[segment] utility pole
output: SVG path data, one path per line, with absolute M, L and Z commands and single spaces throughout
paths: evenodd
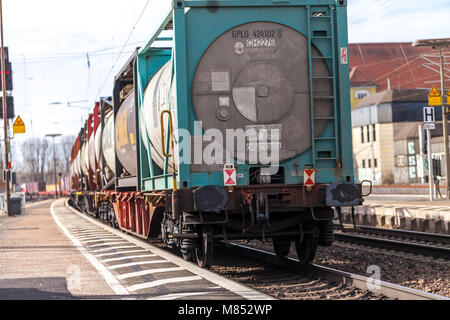
M 7 108 L 6 80 L 5 53 L 3 31 L 3 19 L 2 0 L 0 0 L 0 23 L 1 45 L 1 68 L 2 94 L 3 98 L 2 101 L 2 105 L 4 125 L 4 130 L 5 152 L 5 170 L 7 170 L 6 179 L 6 200 L 8 217 L 12 215 L 10 209 L 10 196 L 11 198 L 10 189 L 10 177 L 8 173 L 11 168 L 9 158 L 9 142 L 8 131 Z
M 440 71 L 441 83 L 442 109 L 443 131 L 444 139 L 445 161 L 446 183 L 446 198 L 450 200 L 450 162 L 449 150 L 448 127 L 448 111 L 446 106 L 444 105 L 446 92 L 445 89 L 444 70 L 443 47 L 440 47 Z M 446 45 L 448 46 L 450 43 Z
M 444 137 L 445 164 L 446 186 L 446 195 L 447 199 L 450 199 L 450 161 L 449 150 L 448 127 L 448 106 L 445 105 L 445 96 L 446 92 L 445 89 L 444 66 L 443 49 L 450 47 L 450 38 L 446 38 L 442 39 L 433 39 L 417 40 L 413 42 L 412 47 L 431 47 L 434 49 L 440 49 L 440 69 L 441 85 L 442 107 L 443 139 Z M 429 164 L 431 171 L 432 169 L 432 164 Z
M 57 199 L 58 187 L 57 183 L 56 158 L 56 152 L 55 141 L 55 137 L 61 136 L 61 134 L 48 134 L 44 137 L 52 137 L 53 139 L 53 144 L 54 162 L 54 173 L 55 191 L 55 199 Z

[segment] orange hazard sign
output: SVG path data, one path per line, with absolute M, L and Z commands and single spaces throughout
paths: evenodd
M 13 125 L 13 133 L 16 134 L 25 133 L 25 125 L 20 116 L 19 115 Z
M 430 92 L 428 98 L 429 106 L 440 106 L 442 105 L 442 101 L 441 94 L 437 88 L 434 85 Z

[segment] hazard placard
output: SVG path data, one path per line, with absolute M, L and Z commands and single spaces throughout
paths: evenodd
M 18 116 L 15 121 L 13 125 L 13 132 L 14 134 L 18 134 L 25 133 L 25 125 L 20 116 Z
M 311 187 L 315 185 L 315 169 L 304 169 L 304 185 L 308 187 Z
M 348 64 L 348 51 L 347 47 L 341 47 L 340 50 L 341 64 L 345 65 Z
M 233 164 L 225 164 L 223 173 L 224 181 L 224 185 L 227 186 L 233 186 L 237 185 L 237 175 L 236 170 Z
M 430 106 L 441 106 L 442 104 L 442 100 L 440 91 L 438 90 L 436 86 L 433 86 L 433 87 L 429 93 L 428 99 L 429 105 Z

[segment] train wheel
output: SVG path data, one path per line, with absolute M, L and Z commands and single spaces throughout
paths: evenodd
M 315 240 L 311 234 L 306 234 L 303 239 L 303 241 L 298 241 L 295 243 L 297 254 L 297 256 L 301 264 L 307 264 L 313 261 L 316 253 L 317 245 L 317 240 L 316 238 Z
M 272 241 L 275 254 L 279 257 L 282 258 L 288 255 L 290 249 L 291 243 L 291 241 L 290 240 L 283 237 L 273 237 Z
M 192 261 L 194 258 L 194 252 L 196 252 L 192 249 L 182 249 L 181 251 L 183 259 L 186 261 Z
M 213 254 L 213 245 L 211 237 L 212 233 L 211 234 L 212 229 L 210 225 L 206 225 L 202 227 L 202 233 L 200 238 L 198 244 L 197 248 L 195 250 L 197 263 L 199 267 L 204 268 L 209 268 L 212 262 Z
M 333 243 L 335 239 L 334 238 L 334 233 L 333 224 L 331 220 L 327 220 L 329 221 L 324 221 L 320 223 L 319 224 L 320 235 L 319 236 L 319 245 L 322 246 L 331 246 Z

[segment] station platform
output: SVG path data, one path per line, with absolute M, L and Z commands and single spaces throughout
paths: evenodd
M 149 243 L 135 238 L 113 229 L 66 206 L 66 198 L 28 205 L 22 215 L 12 217 L 0 216 L 0 300 L 16 300 L 31 299 L 35 300 L 82 299 L 166 300 L 181 299 L 217 300 L 272 299 L 266 295 L 205 270 Z
M 365 199 L 363 205 L 355 208 L 355 219 L 357 224 L 388 228 L 397 228 L 425 232 L 450 234 L 450 200 L 442 199 L 430 201 L 429 196 L 425 195 L 409 194 L 373 194 Z M 352 223 L 351 212 L 350 208 L 343 208 L 343 219 L 345 223 Z

